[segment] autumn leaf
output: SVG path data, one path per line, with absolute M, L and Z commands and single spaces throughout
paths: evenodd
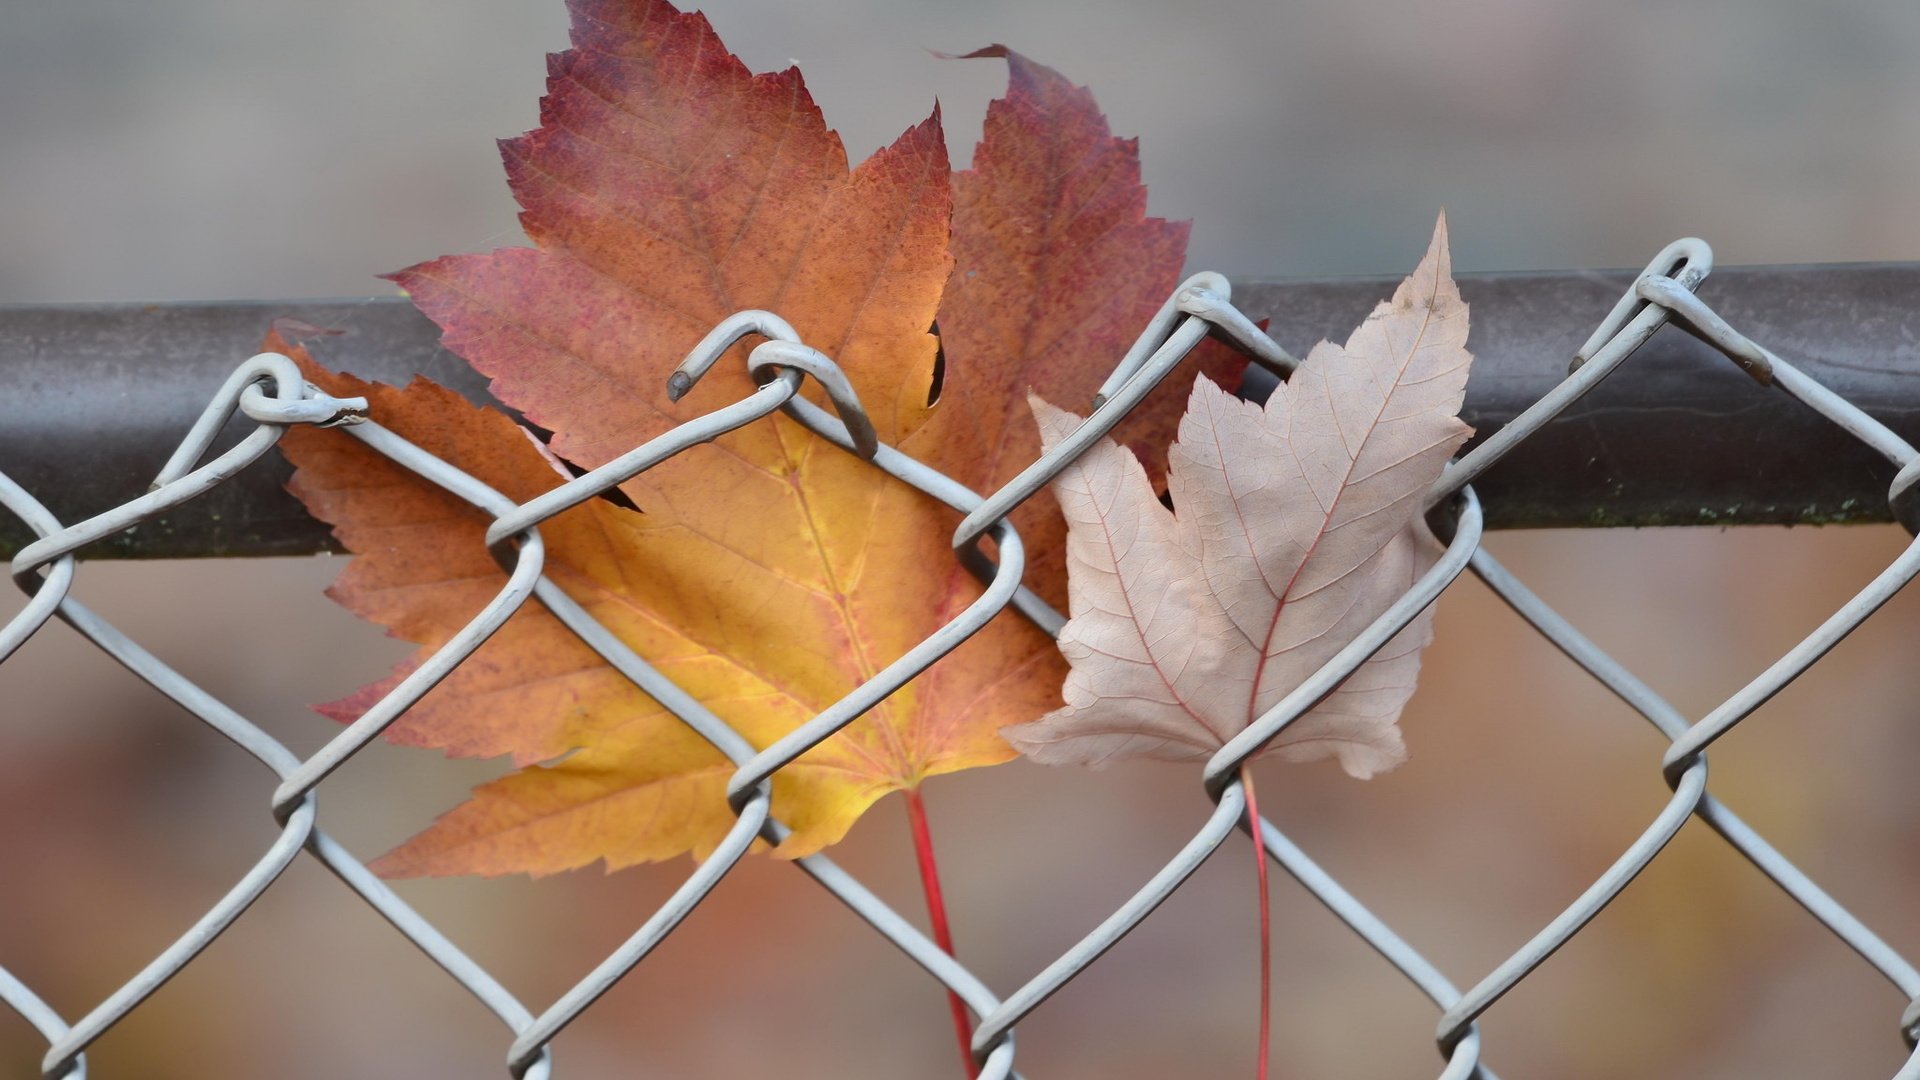
M 1009 66 L 1009 92 L 990 105 L 971 169 L 954 175 L 953 274 L 941 303 L 939 323 L 945 355 L 968 371 L 972 395 L 965 405 L 976 422 L 954 435 L 966 439 L 947 458 L 988 462 L 983 494 L 1010 479 L 1040 454 L 1040 440 L 1025 403 L 1029 391 L 1055 401 L 1084 401 L 1117 361 L 1180 281 L 1190 224 L 1147 217 L 1136 140 L 1113 137 L 1089 90 L 1003 46 L 994 45 L 961 58 L 1004 57 Z M 1049 493 L 1024 504 L 1012 517 L 1029 554 L 1028 584 L 1057 607 L 1065 598 L 1064 520 Z M 1151 396 L 1122 422 L 1119 437 L 1143 446 L 1165 447 L 1177 429 L 1182 398 L 1168 392 Z M 1238 390 L 1246 358 L 1210 339 L 1195 351 L 1200 370 L 1229 390 Z
M 443 747 L 459 757 L 514 752 L 535 761 L 592 742 L 560 766 L 519 772 L 480 789 L 475 800 L 440 820 L 436 849 L 423 853 L 404 848 L 375 865 L 385 873 L 483 872 L 495 865 L 543 874 L 602 857 L 615 866 L 710 849 L 715 836 L 702 808 L 723 795 L 728 762 L 609 666 L 537 603 L 530 603 L 393 730 L 399 741 Z M 443 642 L 450 624 L 481 609 L 507 580 L 485 549 L 490 517 L 455 496 L 425 482 L 356 439 L 309 428 L 292 428 L 281 444 L 299 465 L 290 488 L 357 555 L 328 593 L 399 637 L 430 643 Z M 632 553 L 644 516 L 602 500 L 590 500 L 542 525 L 548 577 L 672 678 L 697 694 L 753 693 L 733 666 L 715 662 L 695 638 L 648 614 L 634 599 Z M 517 501 L 527 501 L 565 479 L 535 440 L 503 413 L 479 407 L 421 378 L 401 390 L 329 372 L 276 336 L 265 347 L 292 356 L 310 379 L 329 392 L 366 396 L 378 422 Z M 740 710 L 747 737 L 767 742 L 803 718 L 778 691 L 762 685 L 754 709 Z M 332 709 L 342 719 L 356 716 L 397 682 L 411 664 Z M 803 760 L 773 778 L 777 794 L 796 785 L 831 783 Z M 456 729 L 422 727 L 415 717 L 421 708 L 436 717 L 458 708 L 467 722 Z M 557 842 L 566 829 L 581 837 L 576 843 Z M 579 854 L 589 837 L 595 856 Z
M 1085 400 L 1105 375 L 1179 271 L 1164 225 L 1143 218 L 1133 145 L 1111 138 L 1086 92 L 1018 57 L 1007 101 L 1052 109 L 1045 124 L 989 126 L 980 168 L 958 180 L 976 209 L 950 215 L 949 171 L 937 113 L 852 171 L 795 70 L 755 76 L 726 51 L 702 16 L 634 0 L 576 0 L 571 50 L 551 58 L 539 129 L 501 145 L 531 247 L 441 258 L 393 275 L 457 353 L 491 378 L 493 394 L 553 434 L 552 452 L 588 469 L 753 388 L 736 353 L 677 405 L 666 398 L 666 376 L 707 328 L 741 308 L 773 309 L 847 371 L 883 439 L 980 491 L 1019 471 L 1039 449 L 1026 433 L 1001 434 L 1026 385 Z M 649 660 L 760 747 L 825 709 L 942 625 L 980 591 L 947 549 L 957 515 L 779 416 L 692 449 L 621 485 L 641 514 L 594 500 L 545 525 L 548 576 Z M 388 731 L 391 739 L 463 756 L 511 755 L 521 770 L 489 784 L 379 864 L 387 874 L 551 872 L 605 859 L 610 867 L 709 850 L 733 821 L 722 791 L 732 766 L 535 607 L 527 609 Z M 1012 615 L 1000 617 L 935 668 L 775 777 L 774 812 L 796 831 L 781 853 L 802 856 L 838 839 L 874 800 L 938 774 L 1012 757 L 997 728 L 1058 704 L 1059 657 L 1039 631 Z M 503 579 L 482 548 L 486 518 L 331 432 L 299 432 L 283 444 L 299 468 L 293 488 L 359 557 L 330 593 L 347 608 L 430 650 L 461 628 Z M 373 418 L 520 500 L 561 478 L 514 423 L 421 382 L 400 391 L 352 383 L 373 398 Z M 1100 254 L 1109 298 L 1085 309 L 1043 298 L 1087 289 L 1086 264 L 1052 246 L 1001 263 L 985 253 L 1013 229 L 1052 229 L 1091 213 L 1130 240 Z M 1021 280 L 1048 335 L 1004 357 L 990 334 L 992 292 L 945 301 L 949 221 L 976 281 Z M 1015 221 L 990 208 L 1020 200 L 993 161 L 1054 162 L 1058 198 L 1049 211 Z M 356 717 L 408 669 L 325 710 Z M 1106 179 L 1075 180 L 1066 140 Z M 947 341 L 937 390 L 935 316 Z
M 1170 458 L 1171 512 L 1159 502 L 1134 456 L 1104 439 L 1053 483 L 1069 522 L 1070 618 L 1059 639 L 1070 666 L 1063 707 L 1034 722 L 1008 727 L 1008 740 L 1036 761 L 1099 766 L 1128 756 L 1204 760 L 1303 681 L 1400 597 L 1432 560 L 1435 543 L 1422 525 L 1423 497 L 1471 430 L 1457 418 L 1469 367 L 1467 309 L 1451 280 L 1444 217 L 1420 266 L 1341 347 L 1322 341 L 1262 408 L 1197 379 Z M 1423 613 L 1316 708 L 1284 731 L 1268 749 L 1294 761 L 1336 757 L 1348 773 L 1363 778 L 1397 765 L 1405 755 L 1396 720 L 1415 687 L 1420 651 L 1431 638 L 1430 615 Z M 1032 406 L 1046 445 L 1071 433 L 1079 418 L 1035 398 Z

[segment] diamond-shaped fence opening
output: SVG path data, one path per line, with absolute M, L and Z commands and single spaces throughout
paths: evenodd
M 772 812 L 768 780 L 997 618 L 1026 618 L 1055 633 L 1063 617 L 1020 587 L 1024 549 L 1006 517 L 1130 411 L 1209 333 L 1230 341 L 1279 378 L 1293 361 L 1232 304 L 1226 279 L 1202 273 L 1183 284 L 1117 367 L 1084 425 L 997 492 L 972 493 L 898 449 L 877 442 L 853 390 L 830 358 L 804 344 L 776 315 L 745 311 L 718 324 L 674 376 L 680 393 L 739 341 L 757 340 L 748 362 L 765 381 L 749 398 L 684 424 L 522 505 L 365 418 L 363 401 L 333 398 L 306 384 L 287 357 L 263 353 L 237 368 L 156 474 L 151 491 L 71 525 L 59 521 L 28 488 L 0 474 L 0 505 L 37 537 L 14 556 L 13 576 L 30 599 L 0 630 L 0 662 L 56 619 L 260 764 L 275 836 L 233 880 L 208 884 L 218 901 L 102 1001 L 58 1010 L 26 982 L 0 967 L 0 998 L 45 1038 L 44 1078 L 87 1076 L 86 1049 L 197 959 L 301 858 L 317 860 L 500 1020 L 506 1071 L 513 1077 L 559 1076 L 550 1043 L 648 955 L 738 867 L 754 841 L 786 835 Z M 1514 928 L 1510 955 L 1485 970 L 1444 972 L 1312 858 L 1278 821 L 1258 823 L 1271 859 L 1433 1003 L 1439 1077 L 1495 1077 L 1500 1045 L 1477 1022 L 1605 910 L 1695 817 L 1886 981 L 1888 1036 L 1920 1037 L 1920 972 L 1710 790 L 1710 751 L 1920 573 L 1920 540 L 1904 550 L 1798 642 L 1704 713 L 1677 709 L 1540 598 L 1480 545 L 1497 503 L 1483 504 L 1473 486 L 1497 461 L 1523 457 L 1554 437 L 1542 431 L 1604 379 L 1656 379 L 1631 358 L 1660 329 L 1675 322 L 1774 393 L 1789 395 L 1831 440 L 1835 432 L 1893 466 L 1887 513 L 1912 523 L 1920 453 L 1865 411 L 1749 337 L 1695 293 L 1711 272 L 1711 253 L 1701 241 L 1680 241 L 1659 254 L 1576 351 L 1571 370 L 1455 461 L 1428 494 L 1429 520 L 1446 548 L 1434 566 L 1353 642 L 1216 754 L 1195 777 L 1215 807 L 1164 865 L 1113 911 L 1086 913 L 1086 936 L 1015 983 L 984 981 L 824 854 L 797 860 L 796 867 L 967 1005 L 976 1019 L 972 1051 L 985 1078 L 1018 1076 L 1017 1031 L 1047 1021 L 1036 1009 L 1138 926 L 1237 830 L 1249 827 L 1238 766 L 1326 696 L 1457 581 L 1470 574 L 1665 741 L 1664 756 L 1646 762 L 1672 793 L 1598 875 L 1543 925 Z M 631 935 L 555 1000 L 523 1002 L 328 834 L 319 796 L 331 775 L 383 732 L 520 608 L 541 604 L 610 665 L 728 757 L 738 769 L 726 787 L 736 825 L 657 910 L 637 915 Z M 543 575 L 542 523 L 688 448 L 776 412 L 954 510 L 954 551 L 985 583 L 980 598 L 857 690 L 772 745 L 759 750 L 626 645 Z M 247 477 L 291 424 L 341 425 L 368 447 L 494 518 L 486 542 L 509 576 L 463 629 L 318 750 L 302 758 L 73 597 L 80 549 L 125 537 Z M 218 433 L 238 413 L 254 425 L 239 443 L 209 457 Z M 798 395 L 809 379 L 825 389 L 831 410 Z M 1898 1080 L 1920 1080 L 1920 1050 L 1899 1069 Z M 1778 520 L 1791 513 L 1769 506 L 1745 517 Z M 1522 505 L 1504 520 L 1523 523 L 1539 511 Z

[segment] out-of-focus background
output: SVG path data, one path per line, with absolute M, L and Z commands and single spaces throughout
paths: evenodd
M 1677 235 L 1706 236 L 1724 263 L 1920 259 L 1920 5 L 1722 0 L 1210 3 L 719 0 L 708 13 L 727 42 L 756 70 L 796 63 L 858 158 L 942 102 L 956 158 L 965 161 L 1003 68 L 930 56 L 1004 41 L 1094 87 L 1118 131 L 1140 135 L 1154 213 L 1196 221 L 1190 266 L 1252 276 L 1405 272 L 1445 204 L 1460 270 L 1638 265 Z M 561 0 L 11 0 L 0 7 L 0 302 L 363 295 L 388 291 L 373 275 L 423 258 L 520 240 L 491 141 L 534 124 L 545 52 L 565 45 Z M 1330 767 L 1262 768 L 1262 807 L 1459 984 L 1473 983 L 1594 879 L 1658 811 L 1660 740 L 1473 583 L 1446 594 L 1422 686 L 1404 721 L 1413 760 L 1395 774 L 1357 784 Z M 267 773 L 57 627 L 0 671 L 0 962 L 72 1017 L 87 1010 L 187 926 L 271 841 Z M 1900 996 L 1696 823 L 1620 900 L 1484 1019 L 1489 1061 L 1507 1077 L 1887 1077 L 1901 1061 Z M 789 866 L 756 858 L 556 1045 L 564 1077 L 941 1077 L 956 1073 L 944 1001 L 932 982 Z M 508 1040 L 493 1019 L 346 891 L 304 859 L 221 941 L 89 1054 L 99 1078 L 494 1076 Z M 1897 948 L 1919 954 L 1918 598 L 1903 596 L 1714 751 L 1714 789 Z M 1756 674 L 1903 547 L 1893 527 L 1496 534 L 1488 547 L 1692 716 Z M 937 780 L 928 792 L 963 955 L 994 987 L 1014 987 L 1102 918 L 1188 837 L 1209 807 L 1191 770 L 1142 764 L 1091 774 L 1016 764 Z M 1250 1071 L 1256 998 L 1252 867 L 1236 841 L 1136 933 L 1020 1027 L 1020 1065 L 1036 1078 L 1218 1077 Z M 322 598 L 339 559 L 86 565 L 78 595 L 304 754 L 334 729 L 304 708 L 378 676 L 403 650 Z M 1275 1070 L 1281 1076 L 1414 1077 L 1435 1073 L 1432 1006 L 1284 877 L 1275 881 Z M 683 861 L 618 874 L 401 883 L 402 892 L 529 1002 L 543 1006 L 626 936 L 689 870 Z M 369 858 L 418 829 L 497 767 L 376 745 L 323 787 L 323 823 Z M 903 814 L 896 798 L 877 807 L 835 855 L 904 911 L 920 914 Z M 42 1045 L 27 1024 L 0 1014 L 0 1077 L 35 1077 Z

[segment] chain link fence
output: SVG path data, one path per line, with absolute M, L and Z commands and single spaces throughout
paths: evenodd
M 1202 273 L 1181 286 L 1115 370 L 1083 427 L 1001 489 L 983 497 L 876 439 L 851 386 L 830 358 L 807 346 L 774 314 L 744 311 L 718 324 L 672 376 L 676 397 L 736 343 L 758 336 L 747 362 L 764 382 L 751 396 L 697 418 L 522 505 L 364 418 L 364 401 L 335 399 L 304 383 L 292 360 L 272 353 L 254 357 L 235 370 L 144 495 L 73 526 L 64 525 L 30 492 L 0 473 L 0 502 L 39 537 L 15 556 L 11 571 L 30 600 L 0 631 L 0 662 L 57 616 L 124 667 L 270 768 L 280 780 L 269 803 L 280 837 L 186 933 L 85 1015 L 69 1022 L 22 981 L 0 967 L 0 997 L 46 1038 L 42 1076 L 70 1080 L 88 1075 L 85 1050 L 196 958 L 304 853 L 320 862 L 499 1018 L 510 1032 L 506 1068 L 512 1077 L 553 1077 L 552 1040 L 643 959 L 736 867 L 757 838 L 778 842 L 786 830 L 770 813 L 770 777 L 908 682 L 994 618 L 1027 618 L 1056 633 L 1064 618 L 1021 586 L 1022 543 L 1004 518 L 1117 423 L 1209 333 L 1229 338 L 1259 362 L 1284 373 L 1291 360 L 1231 304 L 1226 279 Z M 531 600 L 542 604 L 595 652 L 737 764 L 726 791 L 738 820 L 724 840 L 637 931 L 572 988 L 536 1014 L 319 827 L 317 792 L 330 774 L 379 735 Z M 1195 835 L 1132 897 L 1023 985 L 999 994 L 823 854 L 794 864 L 965 1003 L 977 1020 L 972 1053 L 988 1080 L 1017 1076 L 1015 1030 L 1039 1004 L 1090 967 L 1169 896 L 1248 819 L 1237 767 L 1326 696 L 1466 572 L 1471 572 L 1558 649 L 1670 741 L 1660 768 L 1672 797 L 1606 871 L 1519 949 L 1463 991 L 1317 864 L 1271 821 L 1258 822 L 1268 856 L 1406 977 L 1441 1013 L 1435 1032 L 1444 1080 L 1497 1076 L 1475 1021 L 1584 927 L 1696 816 L 1892 984 L 1886 1018 L 1911 1049 L 1920 1038 L 1920 973 L 1708 791 L 1707 749 L 1823 656 L 1920 572 L 1918 540 L 1808 636 L 1717 707 L 1693 722 L 1593 644 L 1480 547 L 1485 515 L 1470 483 L 1627 361 L 1661 326 L 1675 322 L 1896 466 L 1889 509 L 1912 528 L 1920 453 L 1885 426 L 1731 326 L 1695 293 L 1712 269 L 1706 244 L 1683 239 L 1656 256 L 1586 342 L 1564 381 L 1451 466 L 1427 496 L 1446 553 L 1383 617 L 1211 759 L 1198 777 L 1216 808 Z M 632 651 L 543 575 L 541 523 L 690 447 L 779 410 L 815 434 L 952 508 L 961 519 L 952 547 L 986 585 L 978 601 L 852 694 L 769 747 L 758 749 Z M 493 517 L 486 543 L 508 573 L 506 585 L 460 632 L 319 751 L 304 760 L 71 597 L 78 551 L 200 497 L 254 466 L 292 424 L 340 425 L 371 448 Z M 236 412 L 257 425 L 235 446 L 200 464 Z M 808 377 L 825 390 L 832 412 L 798 395 Z M 1912 1051 L 1895 1080 L 1920 1080 L 1920 1050 Z M 996 543 L 997 564 L 978 545 L 989 536 Z

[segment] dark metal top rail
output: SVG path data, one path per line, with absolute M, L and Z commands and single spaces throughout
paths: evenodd
M 1675 326 L 1662 331 L 1622 369 L 1477 480 L 1491 528 L 1824 523 L 1891 520 L 1885 497 L 1893 469 L 1869 450 L 1779 390 L 1754 384 L 1720 354 Z M 485 400 L 485 382 L 439 346 L 437 330 L 402 298 L 0 307 L 0 468 L 41 498 L 62 521 L 78 521 L 138 494 L 236 363 L 253 353 L 272 320 L 283 316 L 341 332 L 315 345 L 329 365 L 393 383 L 419 373 Z M 1920 264 L 1717 269 L 1700 291 L 1721 315 L 1912 442 L 1920 442 Z M 1463 415 L 1483 440 L 1559 382 L 1574 352 L 1633 281 L 1634 271 L 1463 275 L 1460 288 L 1473 307 L 1474 370 Z M 328 533 L 282 490 L 289 468 L 276 457 L 192 503 L 102 544 L 97 556 L 155 557 L 300 554 L 335 548 Z M 1234 301 L 1249 314 L 1271 316 L 1270 333 L 1286 347 L 1301 352 L 1321 337 L 1343 335 L 1394 285 L 1388 278 L 1236 283 Z M 0 520 L 0 551 L 15 552 L 32 536 L 21 522 Z

